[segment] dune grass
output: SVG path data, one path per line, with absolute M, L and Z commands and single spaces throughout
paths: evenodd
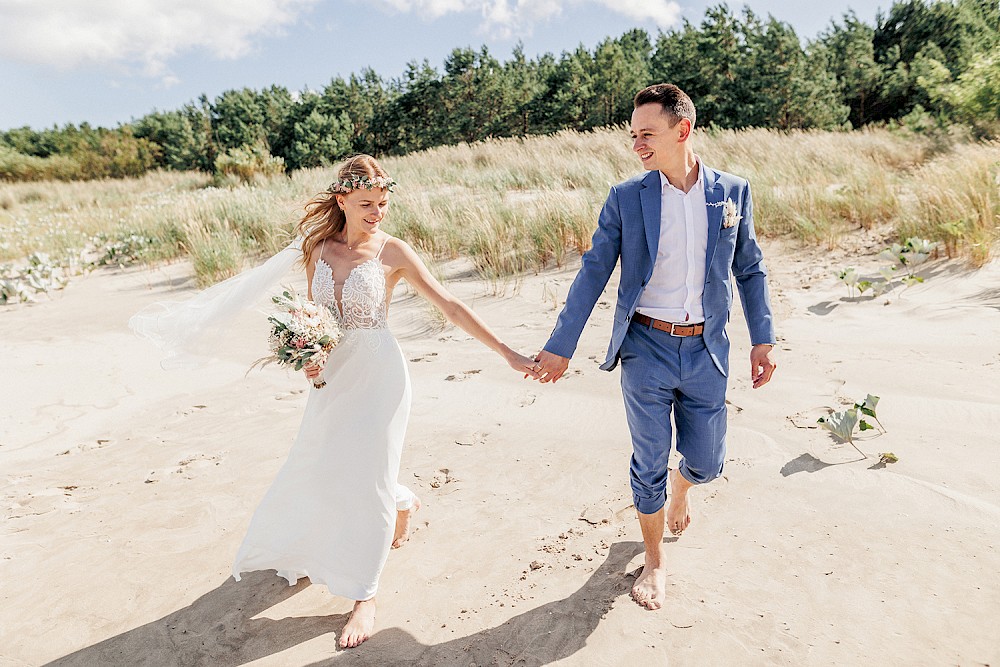
M 840 235 L 880 225 L 904 238 L 915 235 L 943 242 L 950 256 L 966 256 L 977 265 L 990 259 L 1000 223 L 1000 144 L 959 144 L 943 151 L 921 136 L 876 129 L 852 132 L 701 131 L 695 138 L 695 150 L 711 165 L 751 180 L 758 234 L 790 236 L 807 243 L 835 244 Z M 399 184 L 385 226 L 432 258 L 470 257 L 484 277 L 494 280 L 559 264 L 588 248 L 598 213 L 610 186 L 641 171 L 624 127 L 581 133 L 567 131 L 544 137 L 491 140 L 472 145 L 443 147 L 383 161 Z M 16 262 L 36 251 L 47 252 L 65 266 L 81 266 L 81 252 L 136 235 L 149 239 L 139 259 L 152 262 L 190 256 L 200 284 L 206 285 L 238 272 L 246 263 L 275 252 L 287 242 L 304 203 L 333 179 L 334 169 L 310 169 L 230 188 L 212 188 L 209 174 L 154 172 L 137 179 L 82 182 L 0 183 L 0 262 Z
M 897 225 L 901 237 L 917 236 L 943 242 L 949 255 L 967 254 L 974 265 L 981 265 L 987 262 L 1000 235 L 1000 143 L 959 145 L 953 153 L 936 158 L 916 170 L 908 181 L 906 202 Z

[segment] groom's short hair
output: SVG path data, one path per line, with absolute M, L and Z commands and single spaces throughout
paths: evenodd
M 695 107 L 690 97 L 674 84 L 661 83 L 649 86 L 639 91 L 634 98 L 634 108 L 652 103 L 661 105 L 662 109 L 671 119 L 671 125 L 674 125 L 682 119 L 688 119 L 693 127 L 696 119 L 696 112 Z

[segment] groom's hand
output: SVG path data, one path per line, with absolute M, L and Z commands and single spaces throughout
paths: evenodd
M 540 382 L 545 383 L 550 381 L 555 382 L 562 377 L 569 365 L 570 359 L 549 352 L 542 349 L 534 358 L 538 365 L 538 378 Z
M 771 353 L 773 346 L 769 344 L 759 344 L 752 347 L 750 355 L 751 367 L 751 375 L 754 389 L 762 387 L 769 382 L 773 373 L 776 368 L 776 364 L 771 357 Z

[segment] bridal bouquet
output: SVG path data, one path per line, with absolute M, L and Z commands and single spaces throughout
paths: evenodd
M 308 365 L 315 365 L 323 369 L 331 350 L 343 339 L 343 333 L 333 314 L 329 309 L 306 299 L 302 299 L 293 288 L 289 288 L 280 295 L 271 299 L 283 312 L 268 318 L 272 326 L 268 341 L 271 355 L 258 360 L 250 367 L 265 366 L 271 363 L 292 366 L 297 371 Z M 317 390 L 327 384 L 317 377 L 312 384 Z

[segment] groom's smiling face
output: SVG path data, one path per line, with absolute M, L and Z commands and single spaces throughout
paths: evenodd
M 646 170 L 661 170 L 677 158 L 678 154 L 684 154 L 684 141 L 690 132 L 690 122 L 683 119 L 674 123 L 671 116 L 664 112 L 660 104 L 651 103 L 638 106 L 633 112 L 631 120 L 631 136 L 633 140 L 633 148 Z

